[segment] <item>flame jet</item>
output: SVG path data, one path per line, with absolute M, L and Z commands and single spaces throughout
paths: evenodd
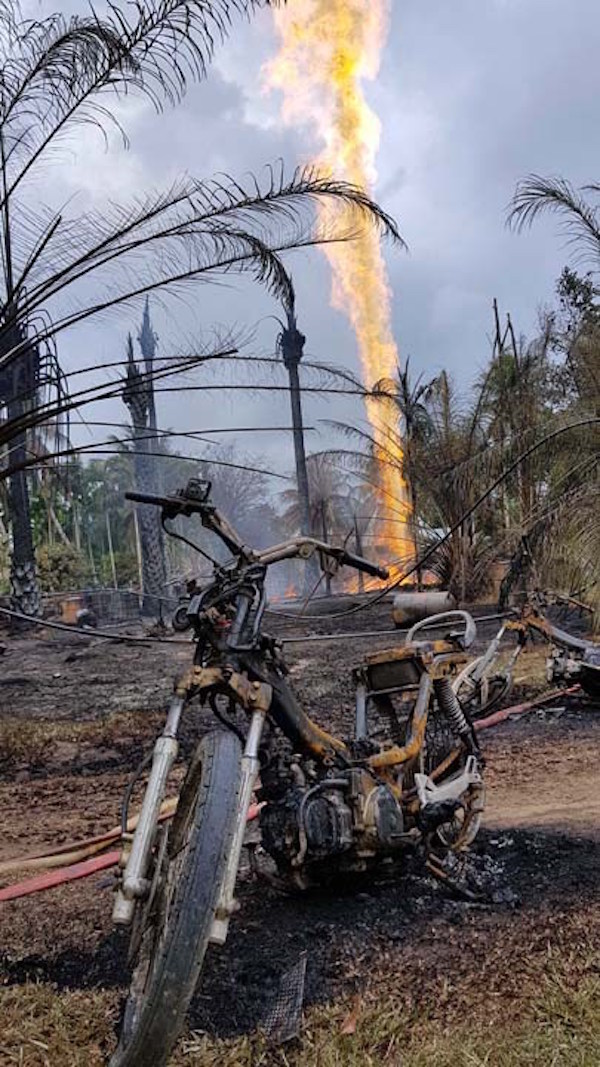
M 369 191 L 376 180 L 375 161 L 381 133 L 380 122 L 365 100 L 362 82 L 376 78 L 388 29 L 389 7 L 387 0 L 296 0 L 288 7 L 273 11 L 280 46 L 278 54 L 263 70 L 267 86 L 283 92 L 282 117 L 287 124 L 307 125 L 316 130 L 324 147 L 316 165 Z M 371 388 L 381 378 L 396 377 L 399 354 L 391 330 L 391 294 L 377 232 L 368 230 L 349 243 L 323 245 L 332 268 L 332 305 L 347 314 L 356 335 L 365 384 Z M 415 545 L 411 532 L 409 496 L 402 474 L 402 458 L 396 405 L 391 402 L 371 400 L 367 402 L 367 413 L 375 442 L 393 463 L 381 466 L 378 511 L 390 521 L 380 523 L 377 544 L 388 557 L 405 563 L 415 556 Z

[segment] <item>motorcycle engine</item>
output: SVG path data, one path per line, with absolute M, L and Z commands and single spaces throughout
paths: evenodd
M 287 867 L 305 850 L 305 862 L 316 861 L 337 855 L 350 849 L 353 843 L 352 812 L 339 789 L 327 789 L 324 781 L 317 789 L 292 788 L 274 803 L 268 803 L 261 813 L 260 821 L 263 847 L 276 861 L 279 867 Z
M 394 851 L 405 830 L 401 805 L 388 785 L 377 781 L 364 769 L 341 770 L 334 779 L 325 775 L 317 763 L 294 754 L 288 740 L 275 733 L 262 757 L 260 800 L 267 801 L 260 814 L 262 844 L 284 874 L 314 865 L 323 873 L 327 867 L 327 861 L 332 860 L 335 869 L 363 869 L 369 858 Z

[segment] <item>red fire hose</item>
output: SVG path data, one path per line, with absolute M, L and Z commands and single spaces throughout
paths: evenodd
M 117 864 L 119 860 L 120 850 L 114 850 L 99 856 L 65 867 L 50 871 L 27 880 L 4 888 L 0 890 L 0 901 L 6 901 L 15 899 L 39 892 L 62 884 L 80 879 L 109 868 Z
M 62 868 L 49 871 L 19 883 L 0 889 L 0 902 L 16 899 L 39 892 L 92 875 L 100 871 L 105 870 L 118 864 L 121 850 L 114 850 Z M 262 804 L 251 804 L 248 813 L 248 822 L 256 819 L 260 811 Z

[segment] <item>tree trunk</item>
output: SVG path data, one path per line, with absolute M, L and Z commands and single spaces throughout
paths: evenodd
M 11 590 L 11 605 L 14 610 L 30 616 L 39 616 L 41 612 L 40 594 L 37 579 L 34 548 L 31 525 L 29 493 L 25 469 L 12 474 L 9 480 L 8 501 L 12 535 L 12 550 L 10 576 Z M 12 459 L 15 464 L 26 460 L 26 434 L 21 434 L 12 442 Z M 9 407 L 9 417 L 15 417 L 14 404 Z
M 161 599 L 165 594 L 166 574 L 164 536 L 160 520 L 160 510 L 150 505 L 137 505 L 142 562 L 143 592 L 142 612 L 146 615 L 161 617 L 162 611 Z M 152 473 L 153 458 L 148 455 L 135 455 L 135 473 L 136 485 L 139 492 L 152 493 L 155 489 Z M 135 446 L 138 450 L 143 443 L 138 441 Z
M 152 443 L 148 441 L 148 424 L 152 389 L 151 382 L 144 379 L 134 364 L 131 336 L 128 340 L 128 368 L 126 384 L 122 395 L 131 415 L 135 453 L 134 464 L 136 487 L 140 493 L 156 493 L 156 468 L 158 461 L 152 450 Z M 142 614 L 162 618 L 162 598 L 165 592 L 166 576 L 166 563 L 164 537 L 159 510 L 151 505 L 136 504 L 142 561 Z
M 358 555 L 362 557 L 364 555 L 363 550 L 362 538 L 360 532 L 359 524 L 357 516 L 354 514 L 354 537 L 357 556 Z M 358 590 L 359 594 L 363 594 L 365 590 L 364 575 L 362 571 L 357 571 L 358 581 Z
M 301 533 L 306 536 L 312 536 L 309 488 L 305 449 L 300 385 L 298 369 L 303 353 L 305 338 L 298 330 L 293 310 L 287 310 L 287 329 L 282 330 L 281 343 L 283 359 L 289 376 L 292 423 Z M 310 556 L 305 565 L 305 593 L 314 586 L 318 576 L 318 568 L 315 556 Z
M 321 511 L 322 533 L 323 541 L 328 543 L 328 531 L 326 511 L 326 505 L 325 501 L 321 501 Z M 327 568 L 325 571 L 325 589 L 327 597 L 331 595 L 331 576 Z M 327 566 L 327 561 L 325 561 L 325 562 Z
M 8 506 L 12 535 L 12 549 L 10 579 L 11 585 L 11 601 L 13 609 L 27 615 L 39 616 L 41 612 L 40 598 L 31 525 L 30 502 L 26 470 L 18 470 L 8 480 Z M 3 389 L 9 421 L 19 419 L 24 415 L 28 401 L 35 399 L 38 367 L 38 351 L 32 344 L 23 348 L 18 356 L 12 358 L 4 376 Z M 7 305 L 4 312 L 4 319 L 7 326 L 4 343 L 8 352 L 27 339 L 16 321 L 16 308 Z M 11 441 L 11 463 L 23 464 L 28 458 L 26 432 L 18 432 Z M 20 626 L 29 625 L 22 620 Z M 10 293 L 12 287 L 10 283 L 7 287 Z
M 12 549 L 10 575 L 11 591 L 11 605 L 14 610 L 26 615 L 37 616 L 41 614 L 40 594 L 38 585 L 31 523 L 30 502 L 26 470 L 16 471 L 9 479 L 8 492 L 8 505 L 12 536 Z M 24 412 L 24 404 L 18 392 L 24 388 L 23 376 L 15 366 L 13 394 L 18 397 L 8 403 L 8 420 L 20 418 Z M 26 434 L 21 432 L 11 441 L 11 461 L 17 465 L 27 459 Z M 27 623 L 21 620 L 19 627 L 27 626 Z

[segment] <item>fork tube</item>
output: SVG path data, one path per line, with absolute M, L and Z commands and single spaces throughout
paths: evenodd
M 235 909 L 234 892 L 246 827 L 248 813 L 259 769 L 258 752 L 264 724 L 264 713 L 256 710 L 252 716 L 241 765 L 241 778 L 235 827 L 229 850 L 225 870 L 218 897 L 210 935 L 211 943 L 223 945 L 226 939 L 230 917 Z
M 177 730 L 185 701 L 184 696 L 176 695 L 171 702 L 164 730 L 155 743 L 152 766 L 137 827 L 134 836 L 131 849 L 123 875 L 121 887 L 117 893 L 113 911 L 113 921 L 118 925 L 127 925 L 132 921 L 136 900 L 144 896 L 148 889 L 146 874 L 168 776 L 178 753 Z

